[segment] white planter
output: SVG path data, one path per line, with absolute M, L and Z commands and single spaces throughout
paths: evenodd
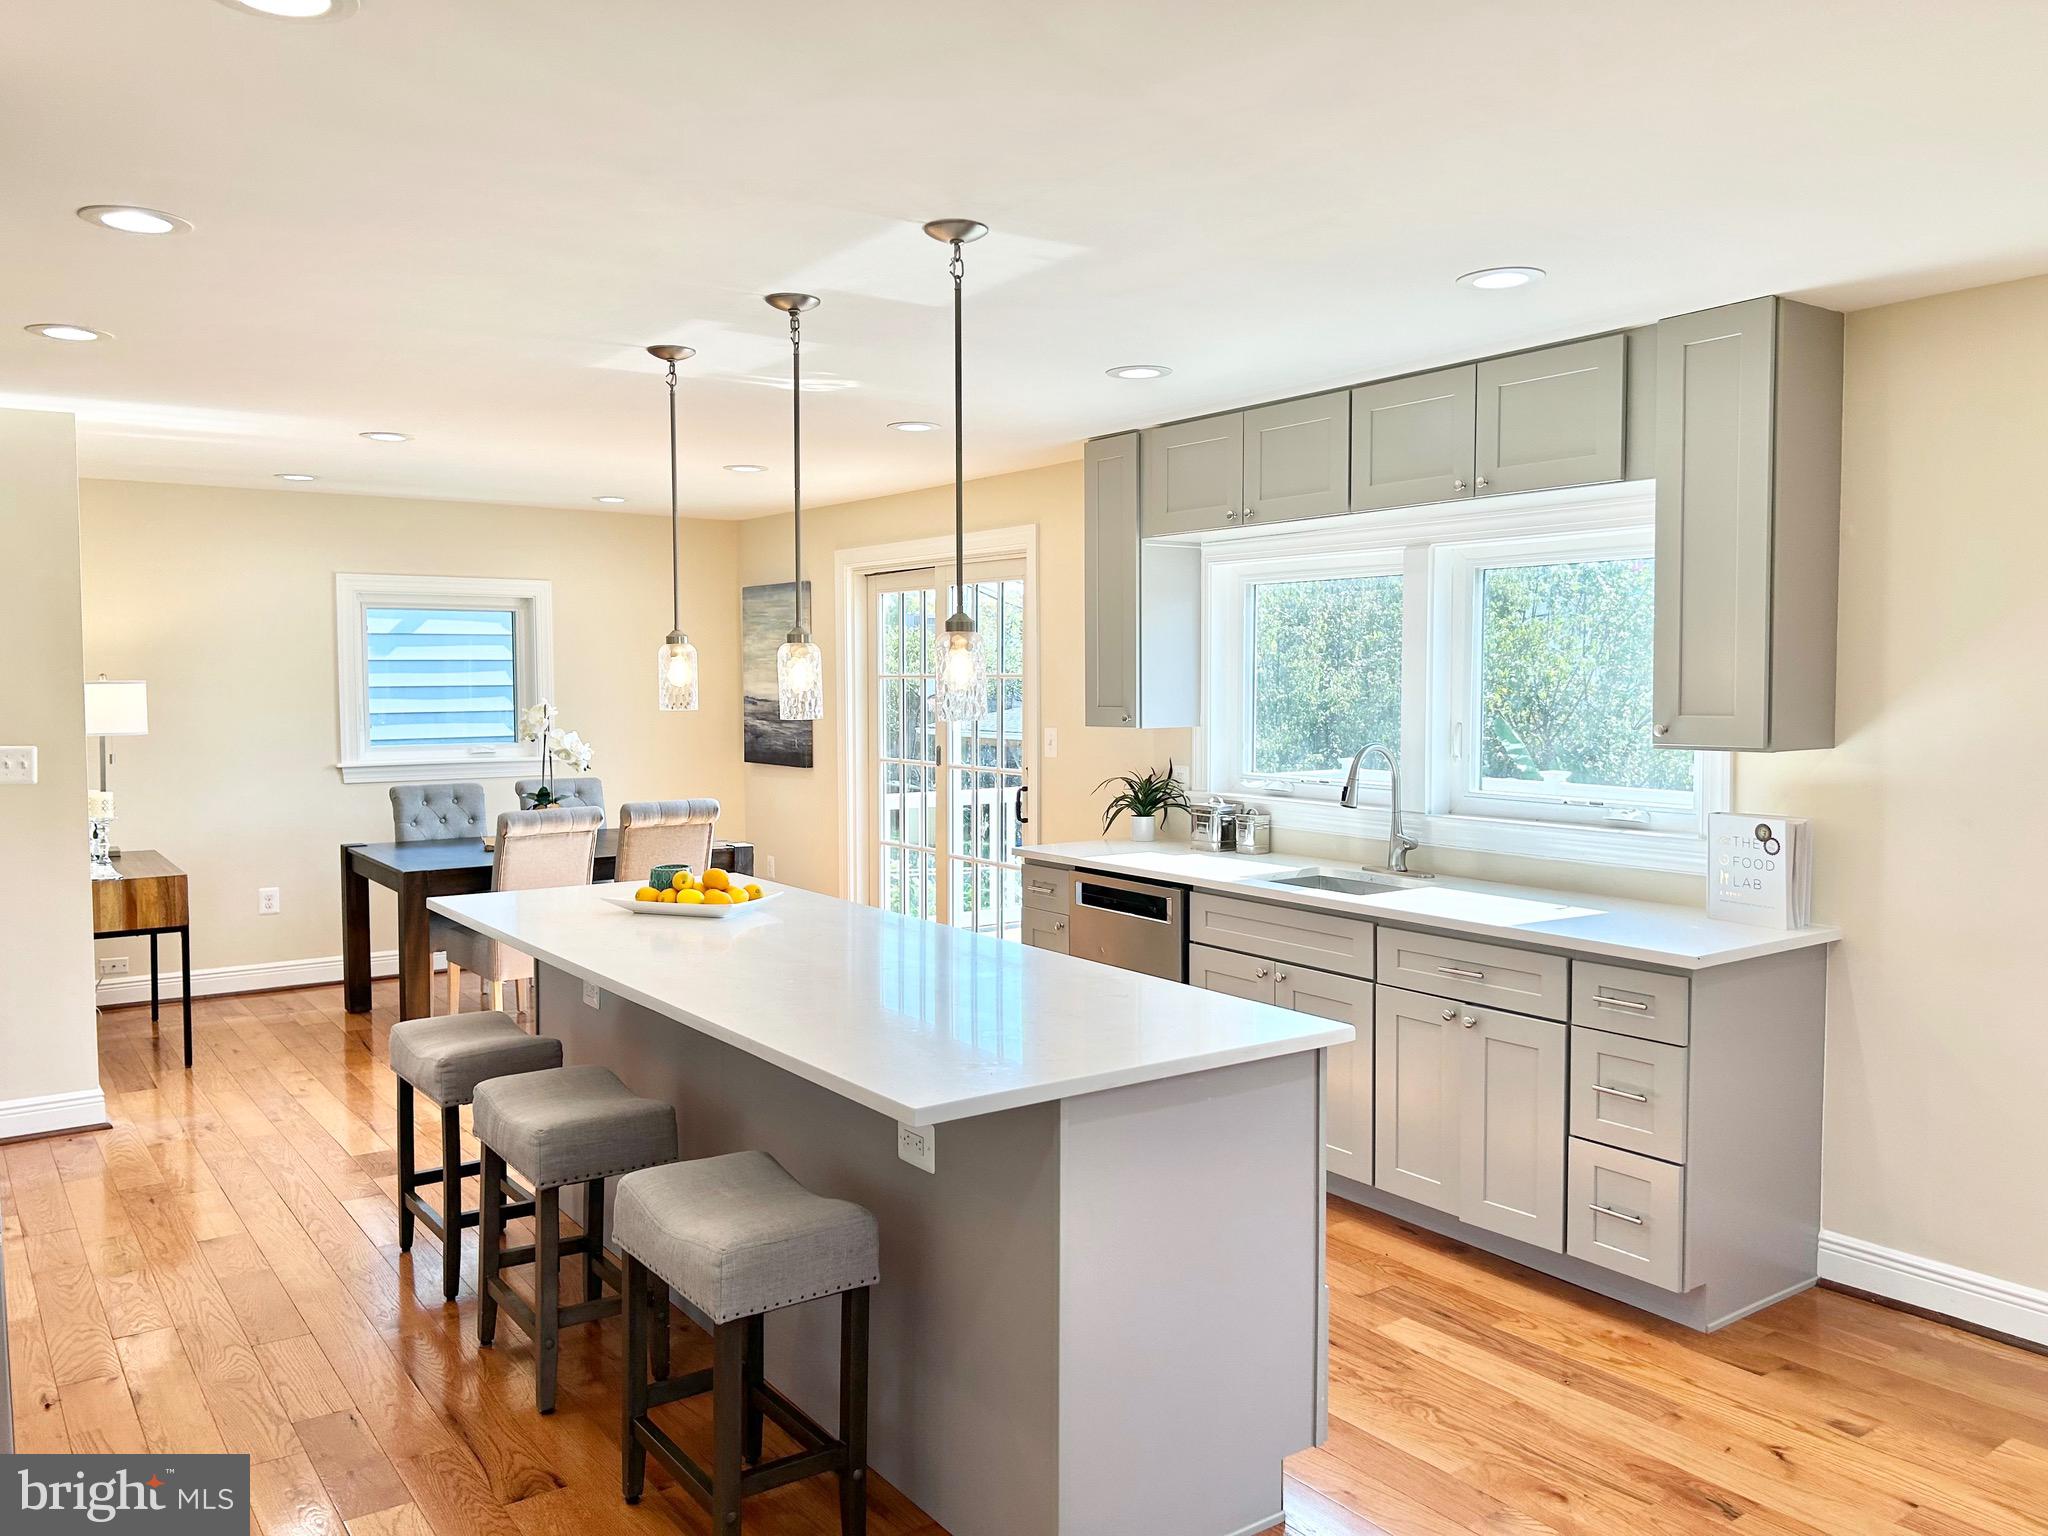
M 1156 816 L 1133 816 L 1128 817 L 1131 841 L 1149 843 L 1156 839 L 1158 820 Z

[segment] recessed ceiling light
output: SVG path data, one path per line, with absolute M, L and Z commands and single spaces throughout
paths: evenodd
M 409 434 L 392 431 L 367 431 L 359 434 L 362 438 L 381 443 L 403 443 L 413 440 Z
M 933 422 L 912 420 L 892 422 L 888 424 L 891 429 L 907 433 L 921 433 L 934 431 L 938 429 L 938 424 Z
M 613 505 L 622 504 L 626 501 L 625 497 L 613 495 L 602 495 L 594 497 L 595 501 L 602 504 Z
M 1140 364 L 1142 365 L 1124 365 L 1110 368 L 1106 371 L 1110 377 L 1128 380 L 1149 380 L 1169 375 L 1173 369 L 1163 365 Z
M 1462 275 L 1456 280 L 1461 284 L 1484 290 L 1510 289 L 1528 285 L 1542 279 L 1546 274 L 1542 268 L 1512 266 L 1483 269 Z
M 311 474 L 303 473 L 279 473 L 274 476 L 282 481 L 293 482 L 307 482 L 314 481 L 317 477 Z
M 168 213 L 135 205 L 89 205 L 76 210 L 77 216 L 90 223 L 121 232 L 145 235 L 162 235 L 189 231 L 192 226 L 188 221 Z
M 752 474 L 764 472 L 765 466 L 754 464 L 729 464 L 722 467 L 731 472 L 745 474 Z
M 29 332 L 49 339 L 67 342 L 87 342 L 110 338 L 112 334 L 68 323 L 35 323 L 23 327 Z
M 306 21 L 335 21 L 354 14 L 359 0 L 219 0 L 230 8 L 275 19 Z

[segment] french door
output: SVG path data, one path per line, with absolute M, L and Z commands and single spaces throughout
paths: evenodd
M 974 562 L 966 568 L 971 611 L 976 619 L 989 682 L 983 712 L 973 721 L 949 724 L 938 720 L 933 707 L 944 622 L 955 601 L 951 565 L 877 573 L 866 578 L 867 900 L 887 910 L 1012 939 L 1022 936 L 1021 862 L 1018 857 L 1030 764 L 1025 678 L 1025 573 L 1022 561 Z

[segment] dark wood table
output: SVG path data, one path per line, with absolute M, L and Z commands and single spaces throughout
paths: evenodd
M 400 1018 L 427 1017 L 432 1011 L 432 957 L 426 901 L 432 897 L 477 893 L 491 890 L 494 857 L 478 837 L 401 843 L 348 843 L 340 846 L 345 1008 L 350 1013 L 367 1013 L 371 1006 L 369 883 L 391 888 L 398 897 Z M 739 874 L 753 874 L 755 849 L 751 843 L 713 842 L 711 865 Z M 618 835 L 615 828 L 600 829 L 592 876 L 601 882 L 613 879 Z
M 188 1070 L 193 1065 L 192 991 L 189 925 L 189 881 L 185 872 L 155 850 L 126 850 L 112 857 L 122 879 L 92 881 L 94 939 L 145 936 L 150 940 L 150 1004 L 153 1038 L 160 1016 L 159 936 L 169 933 L 178 934 L 181 946 L 184 1065 Z

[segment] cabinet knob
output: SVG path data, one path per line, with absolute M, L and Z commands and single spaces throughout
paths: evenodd
M 1654 729 L 1654 734 L 1660 737 L 1668 736 L 1670 729 L 1669 724 L 1657 724 Z
M 1122 720 L 1124 724 L 1129 724 L 1131 720 L 1131 715 L 1127 712 L 1122 713 Z
M 1243 514 L 1243 521 L 1249 522 L 1255 519 L 1257 515 L 1257 509 L 1254 507 L 1247 507 Z
M 1446 1022 L 1452 1022 L 1456 1020 L 1458 1016 L 1458 1011 L 1454 1008 L 1446 1008 L 1442 1014 L 1442 1019 Z
M 1283 970 L 1277 970 L 1274 974 L 1274 979 L 1278 982 L 1285 982 L 1288 978 L 1288 974 Z
M 1260 966 L 1255 971 L 1255 979 L 1266 979 L 1270 973 L 1269 967 L 1265 966 Z
M 1238 514 L 1234 509 L 1226 508 L 1224 514 L 1225 518 L 1227 522 L 1236 522 L 1238 518 Z
M 1067 923 L 1065 919 L 1055 920 L 1054 929 L 1055 932 L 1064 932 L 1067 927 Z
M 1468 488 L 1466 479 L 1460 478 L 1454 478 L 1452 482 L 1452 488 L 1456 491 L 1462 492 Z
M 1490 483 L 1488 477 L 1481 475 L 1476 477 L 1475 485 L 1477 490 L 1484 490 L 1488 488 Z
M 1470 1029 L 1476 1027 L 1479 1021 L 1477 1017 L 1473 1015 L 1467 1014 L 1462 1017 L 1463 1027 Z

